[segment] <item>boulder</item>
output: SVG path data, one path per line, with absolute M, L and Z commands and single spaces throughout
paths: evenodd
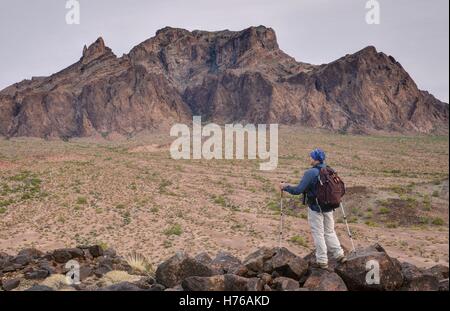
M 35 259 L 43 256 L 44 254 L 40 251 L 34 248 L 26 248 L 28 249 L 24 249 L 20 251 L 19 251 L 18 255 L 24 255 L 29 257 L 33 259 Z
M 89 253 L 95 258 L 98 257 L 103 256 L 104 253 L 102 247 L 98 245 L 88 246 Z
M 272 288 L 277 291 L 293 291 L 300 288 L 299 282 L 296 280 L 290 278 L 284 277 L 276 277 L 272 282 Z
M 303 286 L 305 288 L 315 291 L 347 291 L 347 287 L 341 277 L 335 273 L 335 272 L 323 269 L 312 269 L 310 274 Z
M 216 276 L 206 277 L 192 276 L 187 278 L 182 281 L 181 285 L 184 291 L 225 291 L 225 275 L 214 275 Z
M 4 267 L 8 264 L 11 257 L 7 254 L 3 252 L 0 252 L 0 272 L 2 271 Z
M 43 285 L 35 285 L 25 290 L 26 291 L 54 291 L 54 289 L 50 287 Z
M 288 277 L 298 280 L 308 271 L 308 262 L 302 258 L 297 256 L 285 248 L 261 248 L 247 257 L 243 263 L 248 270 L 248 276 L 255 276 L 263 272 L 271 274 L 276 273 L 273 275 Z
M 38 279 L 44 279 L 49 275 L 49 271 L 45 269 L 33 269 L 30 271 L 25 273 L 24 275 L 25 279 L 31 279 L 29 280 Z
M 263 247 L 252 253 L 245 258 L 243 263 L 246 268 L 248 269 L 248 273 L 251 274 L 257 275 L 259 273 L 264 272 L 264 266 L 265 262 L 269 260 L 274 256 L 276 251 L 272 248 Z
M 107 273 L 113 270 L 112 267 L 105 264 L 103 264 L 97 267 L 97 268 L 93 270 L 93 274 L 98 277 L 100 278 Z
M 52 255 L 53 255 L 55 261 L 59 263 L 65 263 L 72 259 L 78 258 L 82 258 L 84 257 L 84 253 L 82 249 L 78 248 L 67 248 L 63 249 L 58 249 L 54 251 L 53 251 Z
M 181 281 L 188 277 L 195 276 L 212 276 L 214 273 L 213 269 L 208 265 L 206 265 L 198 260 L 189 256 L 183 252 L 179 252 L 174 256 L 170 258 L 166 261 L 160 264 L 157 269 L 155 274 L 156 278 L 156 282 L 161 284 L 168 288 L 173 287 L 181 283 Z
M 42 259 L 39 263 L 39 268 L 47 271 L 49 275 L 55 273 L 55 268 L 48 260 L 44 259 Z
M 155 284 L 155 280 L 150 276 L 147 276 L 140 278 L 138 281 L 132 282 L 140 288 L 143 289 L 150 289 Z
M 20 285 L 20 279 L 18 278 L 13 278 L 15 279 L 3 280 L 2 283 L 2 287 L 4 291 L 10 291 L 16 288 Z
M 247 278 L 232 274 L 226 274 L 224 275 L 216 275 L 208 277 L 201 277 L 195 276 L 184 279 L 181 284 L 183 289 L 187 291 L 262 291 L 264 286 L 263 281 L 257 278 Z
M 224 276 L 225 286 L 225 290 L 228 291 L 262 291 L 264 286 L 264 282 L 260 279 L 255 277 L 256 278 L 247 278 L 240 276 L 232 274 L 225 274 Z
M 122 282 L 114 284 L 101 288 L 99 288 L 98 291 L 140 291 L 144 290 L 140 288 L 135 284 L 128 282 Z
M 266 262 L 265 269 L 269 268 L 270 270 L 265 272 L 274 271 L 280 275 L 298 280 L 307 272 L 308 267 L 308 263 L 302 258 L 297 256 L 285 248 L 280 248 L 282 249 L 278 249 L 272 259 Z
M 91 267 L 84 265 L 80 267 L 80 281 L 82 281 L 89 277 L 93 274 L 93 269 Z
M 262 273 L 257 275 L 257 278 L 261 279 L 265 285 L 269 285 L 269 287 L 272 283 L 273 278 L 271 274 L 266 273 Z
M 22 267 L 28 265 L 33 259 L 32 257 L 26 254 L 23 254 L 15 256 L 13 258 L 9 260 L 9 263 L 16 266 L 17 267 Z
M 446 279 L 440 280 L 439 283 L 439 291 L 449 291 L 449 280 L 448 278 Z
M 211 265 L 212 261 L 212 259 L 207 252 L 202 252 L 194 257 L 194 259 L 205 265 Z
M 166 287 L 160 284 L 153 284 L 148 291 L 163 291 L 167 288 Z
M 401 267 L 398 261 L 389 257 L 382 247 L 376 244 L 376 245 L 358 249 L 348 256 L 348 260 L 346 263 L 337 265 L 335 271 L 344 281 L 349 290 L 395 290 L 400 288 L 403 283 L 403 277 Z M 374 263 L 378 263 L 379 269 L 379 282 L 372 278 L 376 269 L 375 266 L 372 266 L 370 260 Z
M 231 273 L 238 271 L 241 268 L 242 264 L 241 260 L 229 253 L 225 252 L 219 252 L 216 257 L 212 260 L 211 265 L 216 269 L 222 274 Z
M 450 267 L 439 264 L 425 270 L 424 273 L 426 274 L 435 276 L 438 280 L 448 279 L 449 277 L 449 268 Z
M 404 277 L 404 282 L 401 290 L 410 291 L 435 291 L 439 290 L 439 281 L 437 277 L 433 275 L 424 273 L 424 272 L 415 266 L 409 263 L 404 262 L 401 263 L 402 273 Z

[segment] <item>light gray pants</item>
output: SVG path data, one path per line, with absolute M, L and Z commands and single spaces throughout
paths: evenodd
M 335 231 L 334 224 L 333 212 L 321 213 L 316 212 L 308 208 L 308 220 L 313 238 L 316 250 L 316 259 L 317 263 L 327 264 L 328 262 L 327 250 L 331 253 L 334 258 L 337 258 L 345 254 L 344 253 L 337 236 Z

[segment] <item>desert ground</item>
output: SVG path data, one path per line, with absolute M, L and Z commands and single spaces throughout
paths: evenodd
M 390 255 L 425 268 L 440 263 L 449 265 L 449 226 L 448 222 L 449 202 L 449 136 L 405 136 L 387 135 L 365 136 L 340 134 L 326 131 L 285 126 L 280 129 L 278 169 L 271 171 L 259 171 L 259 160 L 174 160 L 170 158 L 169 145 L 175 139 L 166 133 L 138 135 L 132 138 L 86 138 L 67 141 L 26 138 L 0 139 L 0 250 L 12 254 L 26 247 L 35 247 L 43 251 L 63 247 L 97 243 L 105 247 L 112 247 L 122 254 L 137 252 L 146 256 L 154 266 L 180 249 L 195 254 L 205 251 L 213 255 L 222 249 L 243 257 L 259 246 L 276 246 L 278 242 L 279 210 L 279 193 L 275 187 L 279 181 L 297 182 L 309 164 L 308 153 L 312 148 L 319 146 L 328 152 L 329 164 L 337 170 L 348 186 L 344 202 L 357 247 L 379 242 Z M 306 218 L 307 208 L 301 204 L 301 198 L 285 195 L 286 218 L 283 245 L 299 255 L 305 255 L 314 249 Z M 335 210 L 337 231 L 343 245 L 350 250 L 350 241 L 346 233 L 340 210 Z

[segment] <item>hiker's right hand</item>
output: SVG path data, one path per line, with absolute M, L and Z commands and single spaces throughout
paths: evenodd
M 284 182 L 280 182 L 279 187 L 280 191 L 283 191 L 284 189 L 287 185 L 288 184 Z

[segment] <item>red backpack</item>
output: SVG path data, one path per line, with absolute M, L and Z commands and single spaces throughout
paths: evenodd
M 337 172 L 328 166 L 324 168 L 321 168 L 318 176 L 319 180 L 317 184 L 317 200 L 319 205 L 322 212 L 327 212 L 335 209 L 339 207 L 341 203 L 342 198 L 345 193 L 345 184 L 337 174 Z

